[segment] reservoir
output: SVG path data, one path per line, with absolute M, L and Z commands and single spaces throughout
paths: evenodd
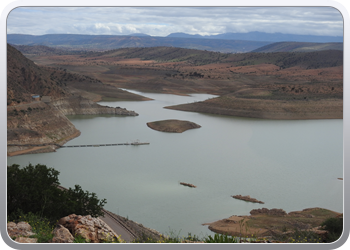
M 203 94 L 196 94 L 189 96 L 181 96 L 162 94 L 133 92 L 155 99 L 151 101 L 100 102 L 100 104 L 115 107 L 120 107 L 136 111 L 140 115 L 135 117 L 101 116 L 69 116 L 70 121 L 82 132 L 80 136 L 70 141 L 66 145 L 129 143 L 137 140 L 150 143 L 149 145 L 72 148 L 60 148 L 57 152 L 7 157 L 8 165 L 17 164 L 23 166 L 40 163 L 54 168 L 60 172 L 59 178 L 61 185 L 68 188 L 78 184 L 85 190 L 96 193 L 98 198 L 107 198 L 106 209 L 163 233 L 185 236 L 189 233 L 201 236 L 214 234 L 203 223 L 213 222 L 234 215 L 248 215 L 252 209 L 263 208 L 279 208 L 289 212 L 315 207 L 324 208 L 343 213 L 343 181 L 337 179 L 343 177 L 343 119 L 323 120 L 270 120 L 212 115 L 164 109 L 165 106 L 204 100 L 214 96 Z M 189 130 L 182 133 L 169 133 L 156 131 L 147 127 L 146 123 L 166 119 L 186 120 L 199 124 L 201 128 Z M 230 195 L 249 195 L 266 204 L 251 203 L 234 199 Z M 180 182 L 195 184 L 196 188 L 181 186 Z

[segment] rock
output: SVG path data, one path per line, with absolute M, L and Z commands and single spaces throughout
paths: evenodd
M 118 237 L 117 235 L 105 222 L 98 218 L 92 218 L 90 215 L 84 216 L 72 214 L 62 218 L 58 221 L 58 225 L 60 225 L 68 229 L 71 234 L 75 236 L 81 236 L 86 240 L 92 243 L 99 243 L 107 241 L 112 241 Z
M 31 238 L 23 237 L 19 237 L 15 239 L 16 242 L 21 243 L 37 243 L 37 238 Z
M 58 224 L 54 230 L 53 229 L 53 234 L 54 236 L 52 240 L 51 239 L 51 243 L 73 243 L 74 239 L 74 238 L 68 229 L 63 226 L 59 224 Z
M 22 236 L 28 237 L 29 236 L 35 235 L 36 234 L 32 232 L 32 227 L 26 222 L 18 222 L 17 224 L 13 222 L 9 222 L 8 224 L 7 222 L 7 229 L 8 233 L 11 238 L 16 237 L 16 238 Z

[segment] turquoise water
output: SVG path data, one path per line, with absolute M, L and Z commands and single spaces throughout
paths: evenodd
M 117 143 L 134 141 L 149 142 L 151 145 L 83 148 L 62 148 L 52 153 L 27 155 L 8 157 L 8 164 L 16 163 L 22 165 L 42 163 L 59 170 L 61 186 L 71 187 L 78 183 L 85 190 L 96 193 L 98 197 L 107 199 L 106 209 L 164 233 L 174 232 L 186 237 L 188 232 L 198 235 L 212 234 L 203 223 L 211 222 L 234 215 L 248 215 L 253 208 L 281 208 L 288 212 L 313 207 L 320 207 L 339 212 L 343 212 L 343 182 L 336 178 L 343 177 L 343 120 L 297 120 L 293 121 L 253 119 L 202 114 L 164 109 L 164 106 L 203 100 L 214 96 L 202 94 L 186 96 L 140 93 L 155 100 L 143 102 L 104 102 L 100 104 L 115 107 L 119 106 L 139 113 L 138 117 L 94 116 L 74 116 L 68 117 L 81 132 L 81 136 L 70 141 L 65 145 Z M 155 131 L 147 127 L 146 123 L 165 119 L 177 119 L 193 121 L 203 127 L 186 131 L 180 134 Z M 266 203 L 264 204 L 250 203 L 234 199 L 229 196 L 238 194 L 248 195 Z M 198 188 L 191 188 L 180 185 L 179 182 L 193 183 Z

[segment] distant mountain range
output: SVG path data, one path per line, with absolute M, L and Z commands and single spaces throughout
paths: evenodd
M 327 50 L 343 50 L 343 43 L 320 43 L 300 42 L 277 42 L 262 47 L 254 50 L 251 52 L 265 52 L 263 53 L 272 52 L 309 52 Z
M 216 39 L 239 40 L 260 41 L 271 42 L 281 42 L 285 41 L 292 42 L 307 42 L 324 43 L 339 42 L 343 42 L 343 36 L 326 36 L 304 35 L 289 34 L 277 33 L 253 32 L 246 33 L 226 33 L 215 35 L 206 36 L 196 35 L 192 35 L 184 33 L 173 33 L 168 35 L 167 37 L 188 38 Z
M 51 34 L 39 36 L 16 34 L 9 34 L 7 37 L 7 43 L 15 45 L 42 45 L 52 47 L 79 50 L 98 50 L 102 51 L 121 48 L 140 47 L 157 47 L 161 46 L 194 49 L 232 53 L 248 52 L 266 45 L 271 42 L 253 41 L 229 40 L 225 39 L 213 39 L 191 38 L 163 37 L 141 36 L 124 36 L 102 35 L 86 35 L 64 34 Z
M 61 48 L 75 50 L 93 50 L 102 51 L 121 48 L 142 47 L 156 47 L 160 46 L 186 48 L 221 52 L 228 53 L 239 53 L 255 51 L 265 46 L 269 46 L 274 43 L 283 41 L 309 43 L 319 43 L 311 46 L 313 49 L 307 51 L 331 49 L 342 49 L 342 45 L 343 37 L 297 35 L 277 33 L 250 32 L 248 33 L 227 33 L 210 36 L 192 35 L 184 33 L 173 33 L 165 37 L 155 37 L 140 33 L 131 34 L 127 36 L 107 35 L 89 35 L 67 34 L 50 34 L 38 36 L 21 34 L 7 34 L 7 42 L 14 45 L 43 45 L 56 48 Z M 280 50 L 271 50 L 271 47 L 269 52 L 275 52 Z M 326 46 L 325 43 L 335 43 Z M 285 45 L 284 49 L 289 47 Z

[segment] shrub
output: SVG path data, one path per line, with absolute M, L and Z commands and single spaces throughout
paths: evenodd
M 206 243 L 236 243 L 240 242 L 240 239 L 237 237 L 225 235 L 219 234 L 215 234 L 214 237 L 213 237 L 209 235 L 204 241 Z
M 332 242 L 335 241 L 340 238 L 341 235 L 343 231 L 343 220 L 340 218 L 328 218 L 321 224 L 324 228 L 324 229 L 328 231 L 327 240 L 328 242 Z
M 81 215 L 89 215 L 96 217 L 103 215 L 102 209 L 106 201 L 105 199 L 99 200 L 95 193 L 84 192 L 78 184 L 74 189 L 62 190 L 58 188 L 59 182 L 58 178 L 59 172 L 53 168 L 49 168 L 45 165 L 38 164 L 34 166 L 30 164 L 22 169 L 16 164 L 7 167 L 7 206 L 9 218 L 13 219 L 19 216 L 20 212 L 26 214 L 31 212 L 41 217 L 45 217 L 52 221 L 55 221 L 60 218 L 73 213 Z
M 55 226 L 53 223 L 52 223 L 47 219 L 34 214 L 30 212 L 27 214 L 20 213 L 20 215 L 17 222 L 22 221 L 27 222 L 32 228 L 33 233 L 35 233 L 35 235 L 29 237 L 33 238 L 37 238 L 38 239 L 37 243 L 48 243 L 53 237 L 53 236 L 52 232 Z

